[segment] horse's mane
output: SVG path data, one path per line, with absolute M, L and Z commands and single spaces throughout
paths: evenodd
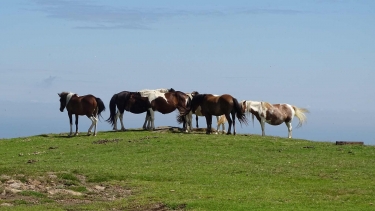
M 271 109 L 273 107 L 272 104 L 271 104 L 267 102 L 261 102 L 262 108 L 265 109 Z
M 64 92 L 66 91 L 62 92 L 59 94 L 57 95 L 61 96 L 65 96 L 72 93 L 73 92 Z
M 193 95 L 193 98 L 194 102 L 202 102 L 202 101 L 206 96 L 208 94 L 195 94 L 197 95 Z

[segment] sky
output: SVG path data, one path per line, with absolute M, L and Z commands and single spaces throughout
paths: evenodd
M 370 145 L 375 145 L 374 117 L 375 63 L 375 1 L 351 0 L 264 0 L 260 1 L 238 0 L 177 1 L 173 0 L 146 1 L 84 0 L 13 0 L 0 2 L 0 119 L 0 139 L 52 133 L 69 132 L 68 114 L 59 112 L 59 98 L 57 93 L 68 91 L 81 95 L 92 94 L 102 99 L 107 106 L 112 95 L 121 91 L 137 91 L 143 89 L 172 88 L 179 91 L 218 94 L 230 94 L 240 100 L 266 101 L 272 103 L 286 103 L 309 109 L 306 125 L 293 131 L 293 137 L 317 141 L 362 141 Z M 167 115 L 156 114 L 155 126 L 177 126 L 175 112 Z M 124 118 L 126 128 L 138 128 L 143 124 L 144 116 L 126 113 Z M 266 125 L 266 134 L 287 137 L 286 125 L 274 126 Z M 237 123 L 237 130 L 242 133 L 261 134 L 259 122 L 240 127 Z M 88 117 L 80 117 L 79 132 L 86 132 L 90 124 Z M 112 130 L 110 125 L 103 120 L 98 125 L 98 131 Z M 102 114 L 104 119 L 109 118 L 109 109 Z M 200 127 L 206 127 L 204 118 L 200 118 Z M 294 128 L 298 123 L 298 118 L 293 121 Z

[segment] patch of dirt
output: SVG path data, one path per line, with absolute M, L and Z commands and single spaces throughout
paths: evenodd
M 112 140 L 105 139 L 101 139 L 103 140 L 93 141 L 93 144 L 102 144 L 113 143 L 117 143 L 121 140 L 123 139 L 110 139 Z
M 132 191 L 128 188 L 117 185 L 104 184 L 88 183 L 86 181 L 86 177 L 82 175 L 72 175 L 79 181 L 68 181 L 58 176 L 60 173 L 49 172 L 47 175 L 36 177 L 38 178 L 29 178 L 26 176 L 21 174 L 12 176 L 6 175 L 0 175 L 0 206 L 15 206 L 22 202 L 22 204 L 40 204 L 48 202 L 54 202 L 64 204 L 74 204 L 91 203 L 95 201 L 111 201 L 127 197 L 131 195 Z

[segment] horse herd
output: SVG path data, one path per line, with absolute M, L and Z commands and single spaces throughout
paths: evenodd
M 121 130 L 125 131 L 123 120 L 124 110 L 136 114 L 147 112 L 143 126 L 144 129 L 151 130 L 155 130 L 154 121 L 154 112 L 157 111 L 163 114 L 168 114 L 178 109 L 177 123 L 183 124 L 183 129 L 186 133 L 192 130 L 192 115 L 196 114 L 196 126 L 198 129 L 198 116 L 204 116 L 206 119 L 207 127 L 206 134 L 212 133 L 212 116 L 216 116 L 218 125 L 222 124 L 224 133 L 224 122 L 228 120 L 228 127 L 227 134 L 231 134 L 233 126 L 233 135 L 236 135 L 235 122 L 235 117 L 242 124 L 247 124 L 247 119 L 245 114 L 251 114 L 253 122 L 255 116 L 260 123 L 263 137 L 264 133 L 265 123 L 272 125 L 281 125 L 284 121 L 288 129 L 288 138 L 292 138 L 292 120 L 295 115 L 299 120 L 297 127 L 302 126 L 306 119 L 305 113 L 310 112 L 306 109 L 287 104 L 271 104 L 267 102 L 261 102 L 246 100 L 240 102 L 235 98 L 228 94 L 221 95 L 205 94 L 201 94 L 195 91 L 191 93 L 187 93 L 170 89 L 157 89 L 153 90 L 145 89 L 137 92 L 123 91 L 113 95 L 109 103 L 110 115 L 107 121 L 113 126 L 113 130 L 117 131 L 117 119 L 119 119 L 121 124 Z M 85 115 L 93 122 L 87 131 L 89 136 L 93 127 L 95 136 L 97 133 L 97 126 L 98 118 L 105 109 L 105 106 L 102 100 L 92 95 L 78 96 L 77 94 L 69 92 L 63 92 L 58 94 L 60 98 L 60 110 L 62 113 L 66 107 L 68 113 L 70 124 L 70 131 L 69 136 L 73 136 L 72 123 L 72 115 L 75 114 L 75 119 L 76 131 L 74 135 L 78 135 L 78 119 L 79 115 Z

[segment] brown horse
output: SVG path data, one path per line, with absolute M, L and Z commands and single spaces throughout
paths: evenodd
M 92 122 L 87 135 L 91 135 L 91 130 L 94 126 L 94 136 L 96 136 L 97 132 L 96 133 L 98 117 L 105 108 L 103 101 L 99 98 L 92 95 L 87 95 L 79 97 L 77 94 L 68 92 L 63 92 L 59 94 L 60 98 L 60 111 L 63 112 L 65 108 L 67 109 L 70 122 L 70 132 L 69 136 L 73 135 L 72 134 L 72 115 L 75 114 L 76 131 L 74 135 L 78 135 L 78 115 L 86 115 Z
M 113 126 L 113 130 L 117 131 L 117 118 L 121 119 L 120 120 L 121 126 L 121 130 L 124 131 L 126 130 L 124 126 L 123 119 L 124 110 L 135 114 L 140 114 L 148 111 L 150 107 L 151 109 L 151 105 L 147 97 L 142 97 L 140 93 L 136 92 L 123 91 L 121 92 L 113 95 L 113 97 L 111 98 L 109 106 L 110 110 L 110 117 L 106 120 Z M 142 128 L 146 128 L 146 121 L 145 122 Z M 116 112 L 116 106 L 118 110 L 117 114 Z M 147 120 L 148 117 L 146 115 L 146 120 Z
M 149 116 L 149 122 L 152 125 L 148 124 L 147 128 L 150 130 L 154 130 L 155 129 L 154 122 L 154 111 L 157 111 L 163 114 L 167 114 L 172 112 L 176 110 L 177 109 L 181 115 L 182 113 L 186 113 L 190 107 L 190 98 L 184 93 L 180 91 L 173 91 L 175 90 L 165 93 L 161 92 L 157 90 L 142 90 L 138 92 L 140 92 L 142 97 L 146 97 L 148 98 L 151 105 Z
M 245 101 L 241 101 L 241 105 L 243 112 L 250 113 L 252 114 L 252 118 L 254 121 L 254 115 L 261 124 L 262 136 L 265 136 L 265 123 L 272 125 L 279 125 L 285 123 L 288 129 L 288 138 L 292 138 L 292 122 L 294 115 L 299 119 L 299 123 L 296 128 L 303 126 L 301 125 L 306 121 L 306 117 L 304 113 L 310 112 L 304 108 L 299 108 L 295 106 L 288 104 L 271 104 L 267 102 L 247 101 L 243 100 Z
M 220 126 L 222 126 L 222 133 L 225 133 L 225 122 L 227 122 L 227 120 L 225 117 L 225 115 L 220 115 L 222 116 L 216 116 L 217 120 L 217 128 L 216 133 L 219 133 L 220 131 Z M 191 110 L 188 115 L 186 117 L 187 130 L 191 131 L 192 129 L 192 116 L 193 112 Z M 201 109 L 200 106 L 198 106 L 194 113 L 196 117 L 196 128 L 199 128 L 198 117 L 199 116 L 205 116 L 201 113 Z M 192 96 L 200 93 L 196 92 L 190 93 L 186 93 L 189 97 L 191 99 L 194 97 Z M 213 96 L 217 96 L 219 95 L 215 95 Z M 184 128 L 186 127 L 184 124 Z
M 235 124 L 236 115 L 241 125 L 243 123 L 247 124 L 247 120 L 245 115 L 242 111 L 237 99 L 228 94 L 226 94 L 219 96 L 215 96 L 211 94 L 199 94 L 195 93 L 191 102 L 191 108 L 187 113 L 184 113 L 178 117 L 177 121 L 181 123 L 184 118 L 184 115 L 188 114 L 192 110 L 193 114 L 200 105 L 202 115 L 203 114 L 206 117 L 207 127 L 206 133 L 209 134 L 211 133 L 212 123 L 212 115 L 217 116 L 225 115 L 228 121 L 229 126 L 228 129 L 227 134 L 231 134 L 231 128 L 233 124 L 233 134 L 236 135 Z M 231 113 L 232 119 L 230 116 Z

